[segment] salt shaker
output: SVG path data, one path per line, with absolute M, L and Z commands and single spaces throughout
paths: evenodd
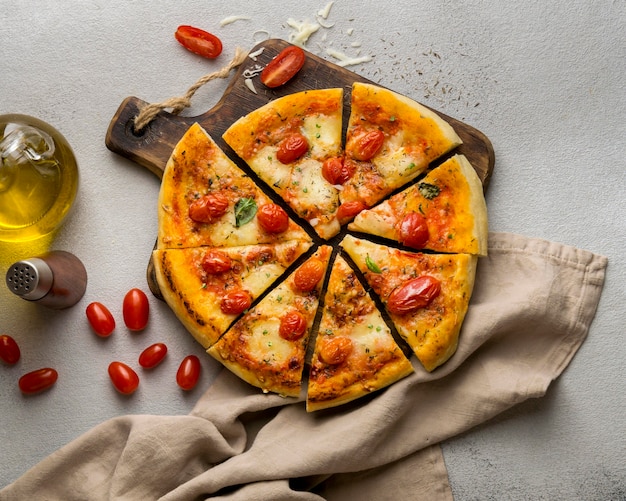
M 40 256 L 19 261 L 10 266 L 6 275 L 6 285 L 15 294 L 23 299 L 34 302 L 53 309 L 63 309 L 74 305 L 82 298 L 85 292 L 87 283 L 87 274 L 83 263 L 74 255 L 68 252 L 56 250 Z

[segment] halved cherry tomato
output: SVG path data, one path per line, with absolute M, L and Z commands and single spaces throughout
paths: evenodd
M 277 158 L 281 163 L 286 164 L 293 162 L 303 156 L 307 152 L 309 147 L 307 139 L 300 133 L 296 132 L 286 137 L 279 143 L 276 155 Z
M 426 219 L 424 216 L 418 213 L 409 213 L 401 220 L 399 227 L 399 241 L 404 245 L 415 248 L 420 249 L 425 245 L 429 237 L 429 232 Z
M 168 351 L 167 346 L 163 343 L 156 343 L 145 348 L 139 356 L 138 361 L 140 366 L 148 369 L 156 367 L 165 357 Z
M 33 394 L 41 392 L 48 389 L 55 384 L 58 378 L 58 374 L 56 370 L 51 368 L 43 368 L 28 373 L 22 376 L 18 381 L 18 385 L 23 394 Z
M 97 335 L 101 337 L 108 337 L 113 331 L 116 325 L 114 317 L 106 306 L 98 302 L 91 302 L 86 309 L 86 316 L 92 328 Z
M 134 393 L 137 389 L 139 385 L 139 377 L 135 371 L 130 367 L 122 362 L 114 361 L 109 364 L 108 371 L 109 376 L 116 390 L 123 394 L 128 395 Z
M 322 165 L 322 175 L 331 185 L 342 185 L 350 179 L 354 173 L 354 169 L 350 168 L 351 164 L 345 163 L 342 157 L 331 157 L 324 161 Z
M 300 47 L 294 46 L 289 46 L 284 49 L 273 59 L 269 62 L 260 75 L 260 79 L 263 84 L 271 89 L 283 85 L 297 74 L 303 66 L 306 59 L 305 53 Z
M 228 314 L 240 314 L 250 307 L 252 302 L 252 298 L 249 292 L 243 289 L 239 289 L 227 293 L 221 300 L 220 307 L 223 313 Z
M 184 390 L 190 390 L 195 387 L 199 379 L 201 371 L 201 366 L 199 358 L 194 355 L 189 355 L 183 359 L 177 371 L 176 377 L 177 385 Z
M 270 233 L 283 233 L 289 228 L 289 217 L 285 210 L 277 204 L 269 203 L 270 204 L 265 204 L 260 207 L 257 213 L 257 218 L 260 225 L 264 230 Z
M 342 225 L 351 220 L 359 213 L 367 208 L 362 202 L 356 200 L 346 202 L 340 205 L 337 211 L 337 218 Z
M 19 346 L 15 340 L 11 336 L 3 334 L 4 335 L 0 335 L 0 358 L 6 363 L 12 365 L 18 362 L 21 354 Z
M 304 263 L 294 274 L 294 284 L 297 290 L 305 292 L 312 291 L 323 277 L 325 268 L 324 264 L 320 259 L 313 257 Z
M 232 260 L 225 252 L 213 249 L 207 252 L 204 257 L 201 264 L 202 268 L 207 274 L 212 275 L 219 274 L 228 271 L 232 268 Z
M 125 296 L 123 302 L 123 315 L 124 321 L 128 329 L 132 331 L 141 331 L 146 327 L 149 317 L 149 302 L 147 296 L 142 290 L 133 287 Z
M 373 129 L 367 130 L 363 129 L 355 132 L 353 136 L 349 140 L 346 149 L 354 159 L 361 161 L 367 161 L 374 157 L 382 147 L 384 140 L 384 133 L 378 129 Z
M 319 354 L 321 360 L 325 363 L 331 365 L 337 365 L 346 360 L 353 350 L 353 345 L 351 339 L 339 336 L 337 337 L 327 338 L 322 341 Z
M 291 310 L 281 318 L 279 330 L 279 334 L 284 340 L 293 341 L 300 339 L 306 331 L 307 326 L 307 322 L 304 316 L 298 310 Z
M 201 29 L 186 25 L 180 25 L 175 32 L 175 39 L 184 47 L 188 50 L 203 57 L 212 59 L 218 57 L 222 51 L 222 42 L 218 37 Z
M 213 223 L 223 216 L 227 211 L 229 207 L 229 200 L 225 195 L 218 193 L 210 193 L 196 200 L 190 204 L 188 214 L 191 219 L 197 222 L 206 223 Z
M 427 306 L 440 294 L 441 285 L 438 279 L 428 275 L 423 275 L 409 281 L 393 290 L 389 296 L 387 303 L 387 307 L 390 313 L 399 314 L 405 314 Z

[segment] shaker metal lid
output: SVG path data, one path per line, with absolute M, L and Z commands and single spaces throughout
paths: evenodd
M 52 287 L 53 281 L 53 274 L 48 264 L 43 260 L 39 258 L 31 258 L 14 263 L 8 270 L 6 276 L 6 283 L 8 288 L 15 294 L 27 300 L 35 301 L 42 298 L 49 292 Z

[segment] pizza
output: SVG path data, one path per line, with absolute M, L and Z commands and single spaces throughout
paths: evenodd
M 297 397 L 300 393 L 306 353 L 309 337 L 317 311 L 322 287 L 332 250 L 331 246 L 320 246 L 318 250 L 289 276 L 243 316 L 228 332 L 209 348 L 208 353 L 214 357 L 242 379 L 266 392 L 270 391 L 285 396 Z
M 388 313 L 399 334 L 404 338 L 426 370 L 431 371 L 447 361 L 456 351 L 460 329 L 468 309 L 474 284 L 477 256 L 469 254 L 437 254 L 408 252 L 347 235 L 340 244 L 363 274 L 367 282 L 384 303 Z
M 271 188 L 302 218 L 312 226 L 320 237 L 329 239 L 339 233 L 340 227 L 337 217 L 339 202 L 339 189 L 324 178 L 321 168 L 326 160 L 339 157 L 342 151 L 342 137 L 343 89 L 321 89 L 301 92 L 278 98 L 242 117 L 229 127 L 222 136 L 225 141 L 250 167 Z
M 152 257 L 159 289 L 165 300 L 187 329 L 203 347 L 207 348 L 214 344 L 240 314 L 271 285 L 303 254 L 311 247 L 311 242 L 295 240 L 273 244 L 261 244 L 237 247 L 203 247 L 176 249 L 154 249 Z
M 426 249 L 438 252 L 453 253 L 467 253 L 482 256 L 487 255 L 487 244 L 488 232 L 487 211 L 482 185 L 474 169 L 464 155 L 455 155 L 432 170 L 418 182 L 374 207 L 360 212 L 348 226 L 350 230 L 380 236 L 416 249 Z
M 259 390 L 305 401 L 307 412 L 333 408 L 379 392 L 418 370 L 434 371 L 454 354 L 472 294 L 478 257 L 486 255 L 487 212 L 481 185 L 468 159 L 452 151 L 462 142 L 451 126 L 437 114 L 404 96 L 371 84 L 355 83 L 352 88 L 349 114 L 343 130 L 344 91 L 340 88 L 301 91 L 271 100 L 234 121 L 221 136 L 231 150 L 226 153 L 198 123 L 191 126 L 173 150 L 163 175 L 158 204 L 158 240 L 152 255 L 154 273 L 161 295 L 182 324 L 217 362 Z M 421 364 L 414 366 L 410 359 L 414 354 Z
M 326 291 L 323 310 L 311 363 L 306 402 L 307 411 L 312 411 L 341 405 L 388 386 L 414 372 L 413 367 L 396 342 L 375 303 L 359 281 L 354 271 L 341 256 L 337 256 L 333 265 Z
M 158 248 L 186 248 L 202 246 L 218 247 L 281 242 L 292 240 L 312 241 L 308 233 L 288 217 L 284 209 L 275 203 L 240 169 L 226 155 L 200 125 L 194 124 L 186 132 L 173 151 L 165 167 L 158 200 Z

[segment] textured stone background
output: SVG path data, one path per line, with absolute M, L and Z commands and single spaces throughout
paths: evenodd
M 444 454 L 456 500 L 626 500 L 625 392 L 623 363 L 626 353 L 623 333 L 626 273 L 622 255 L 625 244 L 626 52 L 626 4 L 623 0 L 524 2 L 467 0 L 379 2 L 336 0 L 326 22 L 334 26 L 314 33 L 306 48 L 324 57 L 329 46 L 350 55 L 371 55 L 372 61 L 349 69 L 479 128 L 491 139 L 496 151 L 496 168 L 487 194 L 491 229 L 536 236 L 584 248 L 610 257 L 603 298 L 588 338 L 566 371 L 542 399 L 525 403 L 477 429 L 444 444 Z M 87 330 L 83 307 L 94 299 L 106 303 L 121 322 L 121 301 L 128 288 L 145 286 L 145 268 L 156 233 L 155 203 L 159 185 L 154 175 L 109 152 L 103 143 L 108 124 L 123 98 L 133 95 L 153 103 L 182 93 L 201 76 L 220 68 L 233 54 L 236 45 L 248 48 L 267 36 L 289 38 L 288 18 L 313 20 L 324 0 L 292 2 L 121 0 L 14 2 L 0 0 L 0 113 L 32 114 L 59 128 L 73 146 L 81 168 L 81 186 L 75 209 L 52 246 L 73 251 L 89 266 L 89 288 L 81 306 L 65 312 L 50 313 L 18 300 L 0 287 L 0 331 L 20 336 L 24 357 L 16 368 L 0 367 L 0 486 L 7 484 L 46 455 L 108 417 L 130 413 L 177 414 L 188 412 L 219 367 L 205 355 L 202 386 L 186 395 L 173 384 L 173 373 L 183 355 L 202 352 L 163 305 L 153 302 L 151 322 L 145 333 L 98 339 Z M 142 379 L 142 390 L 131 399 L 118 398 L 107 379 L 106 368 L 110 360 L 132 357 L 149 342 L 166 341 L 171 349 L 164 368 Z M 215 32 L 224 40 L 224 56 L 212 62 L 194 56 L 177 45 L 172 36 L 178 24 L 194 24 Z M 49 398 L 22 398 L 14 385 L 18 374 L 46 365 L 62 368 L 62 376 Z M 227 85 L 218 81 L 198 91 L 189 116 L 209 110 Z M 2 269 L 31 250 L 3 244 L 0 248 Z M 219 20 L 235 14 L 251 17 L 220 28 Z

